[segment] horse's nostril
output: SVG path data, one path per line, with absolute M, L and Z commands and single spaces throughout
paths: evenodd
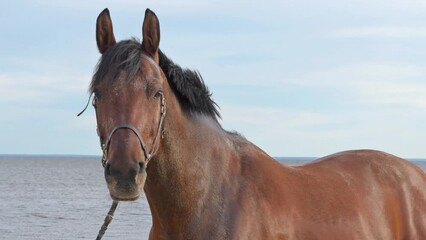
M 111 174 L 110 168 L 111 166 L 108 162 L 105 166 L 105 175 L 110 176 Z

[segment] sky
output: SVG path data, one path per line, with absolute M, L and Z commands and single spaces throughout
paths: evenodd
M 149 8 L 157 14 L 161 28 L 160 49 L 181 66 L 199 71 L 213 94 L 213 98 L 220 107 L 222 118 L 220 122 L 225 129 L 237 131 L 272 156 L 291 156 L 320 157 L 344 150 L 365 148 L 381 150 L 406 158 L 426 158 L 426 0 L 321 0 L 267 0 L 263 1 L 221 0 L 177 0 L 65 1 L 40 0 L 28 1 L 17 1 L 0 2 L 0 127 L 0 154 L 56 154 L 101 155 L 96 130 L 95 112 L 92 107 L 80 117 L 75 117 L 88 100 L 88 87 L 96 64 L 100 56 L 97 50 L 95 36 L 95 23 L 98 15 L 104 8 L 109 7 L 117 41 L 134 37 L 141 38 L 141 30 L 145 9 Z

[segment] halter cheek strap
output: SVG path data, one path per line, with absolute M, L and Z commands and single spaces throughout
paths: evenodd
M 166 115 L 166 104 L 165 99 L 162 95 L 161 97 L 160 114 L 160 119 L 157 131 L 157 133 L 153 141 L 152 146 L 150 151 L 148 151 L 145 143 L 144 142 L 142 137 L 136 128 L 129 124 L 122 124 L 115 127 L 113 129 L 108 136 L 107 140 L 103 144 L 101 141 L 101 147 L 103 152 L 102 161 L 102 166 L 105 168 L 107 164 L 108 160 L 108 151 L 111 140 L 114 133 L 120 129 L 130 129 L 137 137 L 140 143 L 141 149 L 143 150 L 146 161 L 146 165 L 150 161 L 155 150 L 158 142 L 158 139 L 161 133 L 165 115 Z

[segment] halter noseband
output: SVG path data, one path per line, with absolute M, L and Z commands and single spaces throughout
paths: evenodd
M 101 148 L 103 153 L 102 160 L 102 165 L 105 169 L 108 161 L 107 156 L 108 158 L 108 151 L 111 140 L 112 137 L 114 133 L 120 129 L 130 129 L 137 137 L 139 141 L 144 154 L 146 161 L 146 165 L 150 161 L 155 150 L 158 142 L 158 139 L 161 133 L 165 115 L 166 115 L 166 104 L 164 96 L 162 94 L 161 98 L 160 113 L 160 119 L 157 131 L 157 133 L 153 141 L 152 146 L 150 151 L 148 152 L 147 148 L 143 140 L 142 136 L 141 136 L 136 128 L 129 124 L 122 124 L 115 127 L 114 127 L 104 144 L 101 141 Z

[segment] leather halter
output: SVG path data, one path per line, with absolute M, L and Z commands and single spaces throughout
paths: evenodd
M 162 135 L 162 128 L 164 120 L 166 113 L 166 104 L 165 99 L 163 95 L 161 95 L 160 115 L 160 119 L 156 135 L 153 141 L 151 150 L 148 152 L 145 144 L 142 137 L 136 128 L 129 124 L 121 124 L 113 128 L 108 137 L 105 143 L 101 143 L 101 148 L 103 152 L 102 161 L 102 165 L 105 169 L 108 161 L 107 159 L 108 151 L 111 139 L 113 135 L 117 130 L 122 129 L 130 129 L 137 137 L 139 141 L 145 157 L 146 159 L 146 165 L 150 161 L 155 150 L 157 145 L 160 134 Z M 159 67 L 152 58 L 144 54 L 141 54 L 141 57 L 147 60 L 155 67 L 159 70 L 161 69 Z M 85 107 L 77 116 L 79 116 L 85 112 L 93 95 L 93 92 L 92 92 Z M 98 136 L 100 136 L 98 129 L 97 128 Z
M 137 137 L 139 141 L 144 154 L 146 160 L 145 164 L 147 165 L 149 161 L 150 161 L 155 150 L 157 145 L 160 134 L 162 134 L 162 128 L 164 120 L 164 118 L 166 114 L 166 104 L 165 99 L 163 95 L 161 95 L 160 115 L 160 119 L 157 131 L 157 133 L 153 141 L 152 146 L 150 151 L 148 151 L 145 143 L 144 142 L 142 137 L 136 128 L 129 124 L 122 124 L 118 125 L 115 127 L 113 129 L 108 136 L 108 137 L 104 143 L 101 142 L 101 148 L 103 152 L 102 161 L 102 165 L 105 169 L 108 161 L 107 156 L 108 158 L 108 151 L 111 140 L 114 133 L 120 129 L 130 129 Z

